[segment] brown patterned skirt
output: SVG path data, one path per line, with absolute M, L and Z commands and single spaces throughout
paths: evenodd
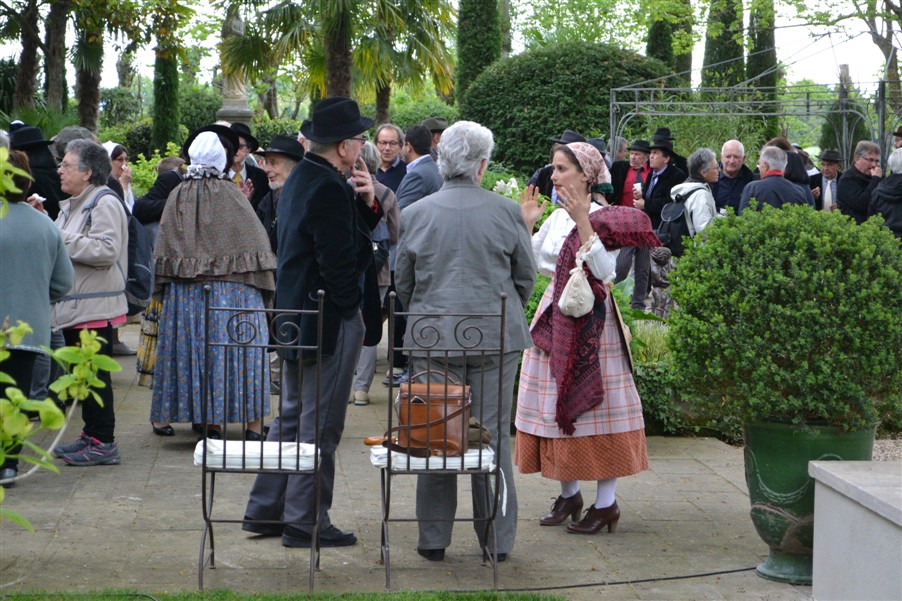
M 589 480 L 602 480 L 632 475 L 648 469 L 648 457 L 644 430 L 636 430 L 623 433 L 561 438 L 545 438 L 517 431 L 514 460 L 521 473 L 541 472 L 543 477 L 560 481 Z

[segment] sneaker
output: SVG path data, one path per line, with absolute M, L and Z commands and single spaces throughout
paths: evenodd
M 120 453 L 116 442 L 106 443 L 102 443 L 98 439 L 91 437 L 87 446 L 78 452 L 64 455 L 62 458 L 68 465 L 81 466 L 106 465 L 117 465 L 121 463 Z
M 361 390 L 355 390 L 353 396 L 353 404 L 357 406 L 364 406 L 368 405 L 370 401 L 369 397 L 368 392 Z
M 55 447 L 53 451 L 53 455 L 58 458 L 61 458 L 65 455 L 79 452 L 89 445 L 91 438 L 82 432 L 79 438 L 74 442 L 67 445 L 59 446 Z
M 396 373 L 392 378 L 386 378 L 383 382 L 383 386 L 388 386 L 397 387 L 404 383 L 407 383 L 409 380 L 409 374 L 406 370 L 398 374 Z

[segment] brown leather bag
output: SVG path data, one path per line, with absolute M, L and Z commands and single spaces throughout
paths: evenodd
M 392 450 L 420 457 L 432 455 L 461 456 L 468 451 L 468 434 L 471 409 L 470 387 L 447 377 L 446 382 L 416 383 L 416 378 L 430 372 L 419 372 L 410 378 L 410 382 L 400 385 L 396 404 L 399 425 L 386 432 L 384 446 Z M 389 442 L 393 437 L 397 438 L 397 443 Z

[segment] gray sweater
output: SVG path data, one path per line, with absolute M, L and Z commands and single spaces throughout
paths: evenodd
M 71 288 L 73 281 L 73 268 L 59 230 L 51 219 L 25 203 L 9 203 L 9 214 L 0 221 L 0 324 L 8 317 L 11 326 L 20 320 L 29 324 L 33 331 L 16 348 L 35 351 L 40 350 L 40 345 L 50 345 L 50 303 L 66 294 Z

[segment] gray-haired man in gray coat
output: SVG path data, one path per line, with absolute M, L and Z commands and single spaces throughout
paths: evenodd
M 502 292 L 508 295 L 503 358 L 450 357 L 450 369 L 466 374 L 466 383 L 471 386 L 474 416 L 482 411 L 483 425 L 490 429 L 493 449 L 498 453 L 507 488 L 506 508 L 498 510 L 495 522 L 497 560 L 504 561 L 513 547 L 516 533 L 517 505 L 506 416 L 510 415 L 519 352 L 533 344 L 523 310 L 535 285 L 536 269 L 530 238 L 517 203 L 479 187 L 494 145 L 491 131 L 475 122 L 459 121 L 444 132 L 439 145 L 439 169 L 445 183 L 440 190 L 401 211 L 401 233 L 395 275 L 396 288 L 402 304 L 412 313 L 426 313 L 440 317 L 429 321 L 430 327 L 436 327 L 445 341 L 455 341 L 454 328 L 460 318 L 439 316 L 458 313 L 486 313 L 500 310 Z M 443 560 L 445 549 L 450 543 L 457 502 L 457 477 L 453 475 L 421 475 L 417 483 L 418 552 L 431 561 Z M 489 517 L 493 495 L 483 476 L 472 477 L 475 530 L 481 540 L 486 524 L 479 519 Z M 500 339 L 496 328 L 484 327 L 485 345 L 498 347 Z M 411 372 L 426 365 L 426 359 L 413 357 Z M 405 346 L 417 335 L 416 328 L 411 326 Z M 492 541 L 479 540 L 481 548 L 492 549 Z M 503 372 L 502 395 L 498 398 L 499 376 Z M 502 416 L 502 431 L 497 431 L 499 410 Z

